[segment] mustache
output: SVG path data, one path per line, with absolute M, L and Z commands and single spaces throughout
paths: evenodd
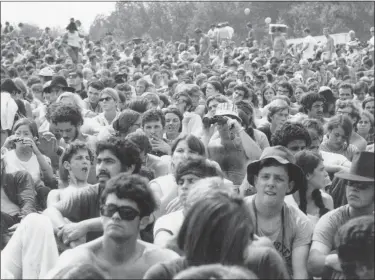
M 102 175 L 108 176 L 110 178 L 111 177 L 109 173 L 107 171 L 101 170 L 99 173 L 99 175 L 98 173 L 96 177 L 98 177 Z

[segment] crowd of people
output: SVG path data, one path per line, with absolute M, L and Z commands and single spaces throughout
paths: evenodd
M 366 43 L 360 42 L 352 30 L 346 46 L 336 45 L 327 27 L 322 31 L 327 41 L 317 43 L 307 27 L 301 47 L 288 45 L 281 27 L 275 26 L 272 46 L 261 46 L 255 39 L 252 23 L 248 23 L 249 34 L 239 45 L 232 41 L 234 30 L 228 23 L 213 24 L 206 34 L 199 26 L 194 32 L 194 37 L 175 42 L 135 38 L 126 42 L 117 40 L 110 32 L 102 40 L 94 42 L 84 35 L 79 21 L 71 19 L 64 35 L 53 38 L 47 26 L 39 38 L 24 36 L 21 23 L 15 29 L 7 22 L 1 32 L 1 279 L 294 279 L 374 279 L 374 27 L 370 29 L 372 38 Z

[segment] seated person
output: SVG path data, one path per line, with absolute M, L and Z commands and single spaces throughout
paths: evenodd
M 274 100 L 269 104 L 267 105 L 268 111 L 267 116 L 267 120 L 268 122 L 264 124 L 257 127 L 257 129 L 264 133 L 267 137 L 270 144 L 271 142 L 271 137 L 274 132 L 287 121 L 288 118 L 290 113 L 290 106 L 283 100 Z
M 256 194 L 245 198 L 245 202 L 250 213 L 255 229 L 255 234 L 267 237 L 273 242 L 275 248 L 282 256 L 286 264 L 289 275 L 293 278 L 298 279 L 308 279 L 309 275 L 307 271 L 307 258 L 313 230 L 311 223 L 305 214 L 297 208 L 284 202 L 285 196 L 292 194 L 301 189 L 306 188 L 305 183 L 305 176 L 303 172 L 295 163 L 294 155 L 284 146 L 273 146 L 265 149 L 262 154 L 260 160 L 250 163 L 247 168 L 247 176 L 249 183 L 255 186 L 256 190 Z
M 3 248 L 14 230 L 13 226 L 17 224 L 30 213 L 36 212 L 36 193 L 31 175 L 25 171 L 19 171 L 12 173 L 6 173 L 3 158 L 1 158 L 1 200 L 1 242 L 2 240 L 1 248 Z
M 146 134 L 140 131 L 135 132 L 131 133 L 125 138 L 131 141 L 136 145 L 137 145 L 140 150 L 142 162 L 142 165 L 148 168 L 154 172 L 155 179 L 161 176 L 167 175 L 169 171 L 169 164 L 167 161 L 163 160 L 159 157 L 151 154 L 152 148 L 150 141 Z
M 35 122 L 28 120 L 30 119 L 23 118 L 16 122 L 13 127 L 13 134 L 6 139 L 2 148 L 1 149 L 1 153 L 3 154 L 4 158 L 5 169 L 7 173 L 11 173 L 22 170 L 27 172 L 31 175 L 34 182 L 37 182 L 42 179 L 46 185 L 51 185 L 54 179 L 53 171 L 51 165 L 51 160 L 41 153 L 42 149 L 38 137 L 38 131 Z
M 352 219 L 342 226 L 340 228 L 336 235 L 335 241 L 337 248 L 338 259 L 346 279 L 374 279 L 374 219 L 373 214 Z
M 337 247 L 334 239 L 336 234 L 340 227 L 350 220 L 357 217 L 368 215 L 373 215 L 374 207 L 374 154 L 370 152 L 361 152 L 352 163 L 351 168 L 349 172 L 340 172 L 336 173 L 336 177 L 344 179 L 346 183 L 346 195 L 348 204 L 335 209 L 329 212 L 319 220 L 315 227 L 310 250 L 308 262 L 308 268 L 310 273 L 315 277 L 322 277 L 325 279 L 341 279 L 343 270 L 337 252 Z
M 149 268 L 153 265 L 160 262 L 171 260 L 177 258 L 177 254 L 167 249 L 161 248 L 149 243 L 144 242 L 138 239 L 139 234 L 139 230 L 145 228 L 149 221 L 149 217 L 156 207 L 156 203 L 146 181 L 137 175 L 130 175 L 122 173 L 108 181 L 100 199 L 100 209 L 102 225 L 104 232 L 103 236 L 93 241 L 81 246 L 63 253 L 51 271 L 47 274 L 47 278 L 51 278 L 67 267 L 73 264 L 82 262 L 90 264 L 96 264 L 103 275 L 107 278 L 123 278 L 126 274 L 126 278 L 141 279 Z
M 154 227 L 154 244 L 162 246 L 165 246 L 169 240 L 176 236 L 177 236 L 179 229 L 182 224 L 186 210 L 185 204 L 187 196 L 192 185 L 198 180 L 209 177 L 219 177 L 223 178 L 222 172 L 216 168 L 216 166 L 208 162 L 204 158 L 200 157 L 189 158 L 178 165 L 175 171 L 175 176 L 178 187 L 178 196 L 180 204 L 182 207 L 178 210 L 162 216 L 156 220 Z
M 209 134 L 209 130 L 215 125 L 217 128 L 217 133 L 212 136 L 207 146 L 208 155 L 209 159 L 216 161 L 220 166 L 225 175 L 226 178 L 233 182 L 234 185 L 240 185 L 246 173 L 246 166 L 249 160 L 250 161 L 258 159 L 261 153 L 261 150 L 257 143 L 247 134 L 241 124 L 242 121 L 238 115 L 238 111 L 236 106 L 229 103 L 220 103 L 217 108 L 213 119 L 214 123 L 204 127 L 204 133 Z
M 62 156 L 60 161 L 59 178 L 61 182 L 59 189 L 53 190 L 50 191 L 47 198 L 47 207 L 49 207 L 70 195 L 80 188 L 86 187 L 90 185 L 87 182 L 89 171 L 94 159 L 93 151 L 86 146 L 83 142 L 77 140 L 72 143 L 69 146 L 64 152 Z
M 165 116 L 161 110 L 154 109 L 150 109 L 145 112 L 142 116 L 142 128 L 144 132 L 151 142 L 152 150 L 150 154 L 157 156 L 170 155 L 171 153 L 171 148 L 166 139 L 163 138 L 165 130 Z

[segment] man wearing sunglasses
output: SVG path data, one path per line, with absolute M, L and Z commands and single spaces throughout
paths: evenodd
M 104 276 L 109 279 L 127 278 L 138 279 L 142 279 L 147 270 L 156 263 L 167 261 L 177 258 L 177 254 L 170 250 L 162 248 L 152 244 L 138 240 L 139 231 L 147 226 L 149 222 L 149 217 L 156 208 L 156 203 L 151 190 L 148 186 L 146 180 L 137 175 L 128 175 L 123 173 L 109 180 L 100 198 L 100 209 L 102 226 L 104 231 L 103 236 L 83 246 L 64 252 L 60 257 L 56 265 L 48 274 L 48 278 L 52 278 L 61 271 L 68 267 L 77 263 L 90 263 L 99 268 Z
M 346 192 L 347 204 L 329 212 L 319 220 L 315 227 L 310 250 L 308 262 L 308 268 L 313 277 L 321 277 L 324 279 L 344 279 L 342 274 L 343 270 L 336 250 L 338 249 L 334 239 L 336 234 L 340 227 L 350 220 L 362 216 L 369 215 L 373 216 L 374 212 L 374 153 L 368 152 L 361 152 L 353 161 L 349 172 L 344 171 L 336 173 L 335 176 L 346 181 Z M 355 271 L 359 272 L 363 270 L 361 267 L 357 266 Z

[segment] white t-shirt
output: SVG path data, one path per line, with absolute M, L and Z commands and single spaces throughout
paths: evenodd
M 160 218 L 156 220 L 153 231 L 154 238 L 160 231 L 165 231 L 167 232 L 173 236 L 177 236 L 178 233 L 181 227 L 184 220 L 183 210 L 179 210 L 174 212 L 173 212 L 160 217 Z
M 314 52 L 314 48 L 317 44 L 316 40 L 310 35 L 309 35 L 304 39 L 303 44 L 304 48 L 307 44 L 308 45 L 307 49 L 303 52 L 303 54 L 302 58 L 304 59 L 313 58 Z
M 13 173 L 19 171 L 27 171 L 32 177 L 35 183 L 36 182 L 40 179 L 40 167 L 39 163 L 35 154 L 33 153 L 31 157 L 28 161 L 21 161 L 18 157 L 15 152 L 15 150 L 10 150 L 4 154 L 4 160 L 6 173 Z M 44 156 L 47 162 L 50 163 L 50 159 L 48 157 Z
M 324 161 L 324 164 L 329 165 L 334 165 L 343 166 L 351 163 L 346 157 L 340 154 L 328 152 L 320 150 L 320 154 L 321 154 Z

